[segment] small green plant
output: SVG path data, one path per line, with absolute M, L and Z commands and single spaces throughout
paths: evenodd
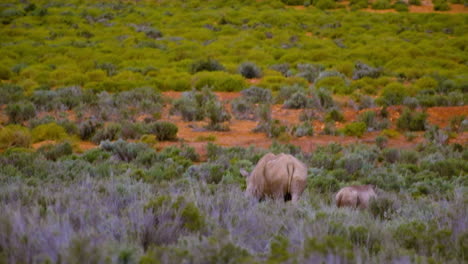
M 391 4 L 389 0 L 379 0 L 375 1 L 372 5 L 372 9 L 376 9 L 378 10 L 385 9 L 389 9 L 391 8 Z
M 392 7 L 397 11 L 400 12 L 408 12 L 409 8 L 408 9 L 408 4 L 406 2 L 402 1 L 398 1 L 394 3 Z
M 170 122 L 164 121 L 157 121 L 148 125 L 148 132 L 155 135 L 158 140 L 160 141 L 171 140 L 175 140 L 177 137 L 178 127 L 174 124 Z
M 401 135 L 400 134 L 398 131 L 391 129 L 384 129 L 380 134 L 381 136 L 385 136 L 389 138 L 396 138 Z
M 68 136 L 64 128 L 55 123 L 50 123 L 46 124 L 40 125 L 36 127 L 31 131 L 33 142 L 37 142 L 47 140 L 56 140 L 58 141 L 64 139 Z
M 146 135 L 142 135 L 140 139 L 141 142 L 146 144 L 150 146 L 155 146 L 158 142 L 157 137 L 156 139 L 156 135 L 152 135 L 144 134 Z
M 384 195 L 377 198 L 371 200 L 369 205 L 369 209 L 372 215 L 381 219 L 390 219 L 394 215 L 396 211 L 396 207 L 395 202 L 391 197 L 387 195 Z
M 8 125 L 8 126 L 0 128 L 0 149 L 6 149 L 12 147 L 24 147 L 26 148 L 30 146 L 32 138 L 31 139 L 31 134 L 28 129 L 19 125 Z
M 385 136 L 380 135 L 376 137 L 375 142 L 377 146 L 381 149 L 383 149 L 387 146 L 388 142 L 388 138 Z
M 316 0 L 315 7 L 318 7 L 316 8 L 324 10 L 327 9 L 332 9 L 336 7 L 336 3 L 334 1 L 330 0 L 318 0 L 317 2 Z
M 427 113 L 423 112 L 413 112 L 408 109 L 405 109 L 397 121 L 397 127 L 402 130 L 415 131 L 421 131 L 425 130 L 426 125 Z
M 363 122 L 352 122 L 354 123 L 347 124 L 343 129 L 344 134 L 348 136 L 351 136 L 362 137 L 362 136 L 365 132 L 367 128 L 365 123 Z
M 447 0 L 434 0 L 433 3 L 435 12 L 436 11 L 447 11 L 451 9 L 449 4 Z
M 6 108 L 6 112 L 11 123 L 21 123 L 28 120 L 36 115 L 36 111 L 35 106 L 30 102 L 26 101 L 24 102 L 20 102 L 8 104 Z
M 214 59 L 208 58 L 209 59 L 204 59 L 195 61 L 191 66 L 191 71 L 192 73 L 196 73 L 202 71 L 223 71 L 224 69 L 223 65 L 221 65 L 218 61 Z
M 60 157 L 72 154 L 73 150 L 72 145 L 68 142 L 64 142 L 55 145 L 53 144 L 49 144 L 42 146 L 38 149 L 38 152 L 44 155 L 47 159 L 55 161 L 59 159 Z
M 212 142 L 216 141 L 216 136 L 214 135 L 199 135 L 201 136 L 196 136 L 198 137 L 194 140 L 198 142 L 203 142 L 207 141 Z
M 101 129 L 96 132 L 92 139 L 92 141 L 98 144 L 102 141 L 104 140 L 108 140 L 113 141 L 121 137 L 122 127 L 119 123 L 108 123 L 105 127 Z
M 309 136 L 313 136 L 313 132 L 314 133 L 312 124 L 309 122 L 304 122 L 299 125 L 295 127 L 293 135 L 297 137 Z
M 251 62 L 243 62 L 239 67 L 238 72 L 247 79 L 260 78 L 262 77 L 262 72 L 260 68 L 255 64 Z
M 304 93 L 300 92 L 295 92 L 290 98 L 284 102 L 283 107 L 289 109 L 296 109 L 305 108 L 311 105 L 311 101 Z
M 325 117 L 325 121 L 328 122 L 333 122 L 331 121 L 337 122 L 341 122 L 345 121 L 345 120 L 344 116 L 342 112 L 335 108 L 333 108 L 326 113 Z
M 421 4 L 421 0 L 410 0 L 409 3 L 411 5 L 420 6 Z

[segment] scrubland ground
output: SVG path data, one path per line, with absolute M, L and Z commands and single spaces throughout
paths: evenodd
M 468 88 L 466 3 L 458 1 L 376 1 L 358 0 L 349 2 L 280 0 L 265 1 L 2 1 L 0 10 L 0 263 L 466 263 L 468 259 L 468 118 Z M 244 195 L 245 181 L 238 169 L 251 170 L 266 152 L 292 154 L 309 166 L 307 188 L 297 205 L 269 199 L 260 203 Z M 369 210 L 337 209 L 333 197 L 339 188 L 354 184 L 375 184 L 380 197 L 371 203 Z

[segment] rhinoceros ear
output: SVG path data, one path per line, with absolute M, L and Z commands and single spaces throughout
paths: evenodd
M 241 168 L 240 171 L 241 175 L 245 177 L 249 177 L 250 173 L 248 173 L 245 169 Z

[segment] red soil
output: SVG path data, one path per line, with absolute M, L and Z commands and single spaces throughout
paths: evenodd
M 203 160 L 206 159 L 206 141 L 200 143 L 200 137 L 215 136 L 213 143 L 223 146 L 239 146 L 246 147 L 251 145 L 262 148 L 268 148 L 273 141 L 263 133 L 253 133 L 252 131 L 257 125 L 257 121 L 231 119 L 228 123 L 230 130 L 226 132 L 204 131 L 203 127 L 207 124 L 207 121 L 191 122 L 184 122 L 180 116 L 169 116 L 169 106 L 165 106 L 162 115 L 162 120 L 173 122 L 177 125 L 179 129 L 178 136 L 179 140 L 172 142 L 162 142 L 158 143 L 158 149 L 173 145 L 187 144 L 193 147 L 201 155 Z M 318 146 L 324 145 L 334 142 L 342 144 L 350 144 L 356 142 L 373 144 L 380 132 L 368 132 L 361 138 L 345 136 L 318 135 L 324 129 L 324 124 L 319 121 L 313 121 L 314 131 L 316 135 L 309 137 L 295 138 L 291 138 L 289 142 L 300 147 L 307 152 L 314 150 Z M 429 123 L 444 127 L 448 126 L 451 117 L 459 115 L 468 115 L 468 106 L 459 106 L 455 107 L 433 107 L 427 109 Z M 292 125 L 300 123 L 299 116 L 303 110 L 287 109 L 283 109 L 281 105 L 272 105 L 272 117 L 278 120 L 285 125 Z M 410 148 L 423 141 L 424 132 L 416 132 L 417 137 L 411 142 L 407 141 L 403 135 L 388 140 L 388 146 L 400 148 Z M 358 111 L 347 106 L 342 109 L 346 121 L 343 123 L 335 123 L 338 128 L 342 127 L 347 123 L 356 121 L 357 117 L 361 112 L 371 110 L 378 111 L 382 108 L 365 109 Z M 387 108 L 393 128 L 402 110 L 402 106 L 392 106 Z M 219 99 L 226 103 L 235 98 L 241 95 L 239 92 L 215 92 Z M 85 151 L 98 146 L 90 142 L 80 142 L 75 146 L 79 151 Z M 458 134 L 457 138 L 451 139 L 450 142 L 456 142 L 462 144 L 468 143 L 468 132 Z M 175 99 L 181 97 L 181 92 L 164 92 L 163 94 L 170 98 Z M 46 144 L 54 143 L 54 141 L 46 141 L 37 143 L 32 146 L 35 150 Z M 146 116 L 142 115 L 136 119 L 141 122 Z M 66 114 L 71 117 L 75 115 L 72 113 Z M 339 98 L 343 103 L 346 98 Z

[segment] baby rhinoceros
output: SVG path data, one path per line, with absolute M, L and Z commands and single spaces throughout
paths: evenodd
M 375 189 L 375 185 L 353 185 L 355 186 L 350 186 L 340 189 L 336 196 L 336 203 L 337 207 L 350 207 L 364 209 L 368 207 L 371 199 L 377 197 L 377 196 L 374 190 Z
M 269 153 L 261 158 L 253 170 L 250 174 L 241 168 L 241 174 L 246 177 L 247 186 L 246 195 L 262 200 L 267 197 L 275 199 L 283 199 L 287 201 L 292 199 L 293 203 L 297 202 L 306 187 L 307 169 L 306 165 L 291 155 L 285 154 L 280 154 L 276 155 Z

